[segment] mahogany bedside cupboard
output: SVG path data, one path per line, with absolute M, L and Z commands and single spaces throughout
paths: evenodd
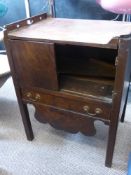
M 94 121 L 98 120 L 102 121 L 109 126 L 109 132 L 106 157 L 105 165 L 111 168 L 117 128 L 119 117 L 124 116 L 128 93 L 131 68 L 131 35 L 131 23 L 126 22 L 94 20 L 68 19 L 56 18 L 51 18 L 46 14 L 42 14 L 6 26 L 5 35 L 5 43 L 14 83 L 23 122 L 28 140 L 33 140 L 33 134 L 27 107 L 27 103 L 33 104 L 36 110 L 35 116 L 40 122 L 47 123 L 56 128 L 73 133 L 81 132 L 82 134 L 93 136 L 96 132 L 94 125 Z

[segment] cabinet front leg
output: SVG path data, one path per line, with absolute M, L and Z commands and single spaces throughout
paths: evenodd
M 22 118 L 23 123 L 25 130 L 27 138 L 27 139 L 31 141 L 31 139 L 32 141 L 34 137 L 31 124 L 29 116 L 29 113 L 27 108 L 27 104 L 24 104 L 22 101 L 21 103 L 19 99 L 19 105 Z
M 112 120 L 109 126 L 109 132 L 108 139 L 107 150 L 106 155 L 105 166 L 110 167 L 112 166 L 112 162 L 114 150 L 115 143 L 117 130 L 118 123 L 113 121 Z

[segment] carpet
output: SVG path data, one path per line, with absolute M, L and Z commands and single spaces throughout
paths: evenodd
M 13 84 L 11 77 L 8 80 L 0 90 L 0 175 L 127 175 L 127 165 L 129 152 L 131 151 L 131 135 L 130 137 L 131 129 L 131 95 L 129 95 L 128 104 L 126 112 L 126 117 L 124 123 L 119 123 L 116 143 L 115 147 L 115 151 L 113 159 L 113 164 L 112 168 L 107 168 L 104 164 L 105 160 L 107 140 L 108 130 L 108 126 L 104 125 L 104 123 L 96 120 L 95 125 L 97 130 L 97 134 L 93 137 L 89 137 L 85 136 L 80 133 L 74 134 L 70 134 L 66 132 L 53 129 L 50 125 L 46 124 L 42 124 L 37 121 L 34 117 L 34 110 L 33 106 L 29 105 L 29 109 L 31 121 L 35 138 L 33 141 L 27 141 L 24 130 L 16 98 Z

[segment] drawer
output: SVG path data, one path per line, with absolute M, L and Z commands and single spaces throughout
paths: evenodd
M 110 116 L 111 104 L 105 103 L 101 101 L 99 101 L 88 99 L 79 100 L 78 98 L 74 97 L 74 99 L 69 97 L 66 94 L 65 97 L 62 93 L 56 92 L 53 94 L 54 93 L 50 93 L 34 91 L 23 90 L 22 92 L 23 100 L 24 100 L 31 103 L 36 103 L 48 105 L 53 106 L 53 107 L 62 109 L 78 113 L 85 115 L 89 116 L 87 117 L 92 117 L 109 120 L 110 118 Z

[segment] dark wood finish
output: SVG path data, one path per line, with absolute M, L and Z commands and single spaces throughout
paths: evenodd
M 30 22 L 29 19 L 21 21 L 11 25 L 8 25 L 7 28 L 9 30 L 17 29 L 19 30 L 10 31 L 8 35 L 13 39 L 19 39 L 30 40 L 34 39 L 37 41 L 48 41 L 56 43 L 63 43 L 68 44 L 83 45 L 97 47 L 102 47 L 103 49 L 103 45 L 104 43 L 104 48 L 111 48 L 116 49 L 118 44 L 119 40 L 118 36 L 122 35 L 124 30 L 125 26 L 127 27 L 127 31 L 125 31 L 125 35 L 130 33 L 130 25 L 125 24 L 121 24 L 121 22 L 108 21 L 96 20 L 78 20 L 70 19 L 52 18 L 48 18 L 45 20 L 40 20 L 40 15 L 38 19 L 36 16 L 36 21 L 38 22 L 33 25 L 29 25 L 33 22 L 31 17 Z M 48 16 L 44 14 L 41 19 L 44 19 Z M 104 34 L 105 29 L 106 31 L 106 35 L 102 36 L 101 33 Z M 116 32 L 115 36 L 113 31 L 117 31 Z M 99 31 L 95 29 L 99 27 Z M 97 35 L 97 39 L 96 41 L 96 37 Z M 90 34 L 93 33 L 93 35 Z M 22 29 L 21 27 L 22 24 Z
M 36 87 L 49 89 L 56 90 L 58 89 L 57 76 L 55 62 L 54 48 L 52 43 L 45 43 L 28 41 L 28 42 L 25 41 L 11 40 L 10 43 L 12 51 L 12 55 L 15 60 L 14 65 L 16 68 L 17 78 L 19 82 L 20 85 L 24 87 L 24 86 L 29 87 Z M 26 71 L 26 75 L 25 77 L 25 73 Z M 15 49 L 15 53 L 14 51 Z M 52 77 L 53 75 L 53 79 Z
M 36 114 L 35 116 L 39 121 L 44 123 L 48 123 L 55 128 L 60 130 L 64 130 L 73 133 L 81 132 L 82 133 L 85 135 L 91 136 L 95 135 L 96 131 L 94 125 L 94 120 L 91 118 L 87 116 L 86 117 L 80 114 L 71 112 L 72 111 L 64 110 L 48 106 L 42 105 L 35 105 L 36 110 Z
M 63 109 L 74 112 L 80 113 L 86 116 L 96 119 L 107 121 L 110 120 L 110 115 L 111 105 L 110 101 L 109 103 L 105 102 L 106 103 L 93 99 L 95 100 L 91 100 L 87 98 L 84 100 L 78 100 L 78 97 L 76 97 L 72 94 L 70 93 L 66 93 L 66 95 L 65 95 L 65 91 L 61 91 L 61 94 L 57 95 L 57 93 L 50 93 L 50 91 L 46 91 L 42 92 L 38 89 L 33 89 L 35 90 L 29 89 L 27 90 L 22 90 L 22 97 L 25 102 L 28 102 L 42 104 L 48 105 L 56 108 Z M 95 113 L 97 109 L 101 109 L 101 113 Z M 86 109 L 88 105 L 89 109 Z M 63 96 L 61 95 L 64 94 L 65 96 Z M 72 96 L 72 99 L 69 97 Z
M 44 14 L 42 17 L 40 16 L 26 20 L 13 24 L 9 25 L 5 31 L 5 43 L 8 55 L 18 100 L 27 137 L 29 140 L 33 139 L 33 134 L 26 104 L 30 103 L 34 105 L 36 110 L 35 118 L 44 123 L 48 123 L 55 128 L 74 133 L 81 132 L 86 135 L 94 135 L 96 131 L 94 125 L 94 121 L 98 120 L 102 121 L 109 126 L 109 132 L 106 157 L 105 166 L 111 167 L 119 117 L 121 117 L 125 110 L 129 85 L 131 58 L 130 40 L 131 24 L 127 23 L 110 21 L 79 20 L 67 19 L 49 18 Z M 36 19 L 35 23 L 31 24 L 27 24 L 33 20 L 31 19 Z
M 6 29 L 10 31 L 11 30 L 19 29 L 19 28 L 27 26 L 31 26 L 30 25 L 40 21 L 47 18 L 47 14 L 45 13 L 43 14 L 39 14 L 41 15 L 34 16 L 31 18 L 29 18 L 19 21 L 16 22 L 8 25 L 6 25 Z
M 112 163 L 112 159 L 114 150 L 115 143 L 117 131 L 117 129 L 119 117 L 121 117 L 125 106 L 127 102 L 126 101 L 129 85 L 130 80 L 130 76 L 131 68 L 130 70 L 131 60 L 131 47 L 130 49 L 131 40 L 129 39 L 122 39 L 120 41 L 118 53 L 118 60 L 116 73 L 116 77 L 114 89 L 115 93 L 113 97 L 112 107 L 111 114 L 111 119 L 109 127 L 109 133 L 107 149 L 106 160 L 105 164 L 107 167 L 111 167 Z
M 9 62 L 12 75 L 13 80 L 16 93 L 19 106 L 21 115 L 22 117 L 23 124 L 25 129 L 26 136 L 28 140 L 33 140 L 34 137 L 31 124 L 29 116 L 29 113 L 27 108 L 27 104 L 24 104 L 21 97 L 21 91 L 18 81 L 17 83 L 17 78 L 14 65 L 13 60 L 11 53 L 11 49 L 8 41 L 6 31 L 5 33 L 4 42 L 5 42 L 7 53 L 8 58 Z
M 98 99 L 106 99 L 111 101 L 112 97 L 113 85 L 113 81 L 103 80 L 96 78 L 91 78 L 79 76 L 63 75 L 61 75 L 60 80 L 60 87 L 63 91 L 68 92 L 76 93 L 79 94 L 83 94 L 89 96 L 89 95 L 93 97 L 93 96 L 96 97 L 96 95 Z

